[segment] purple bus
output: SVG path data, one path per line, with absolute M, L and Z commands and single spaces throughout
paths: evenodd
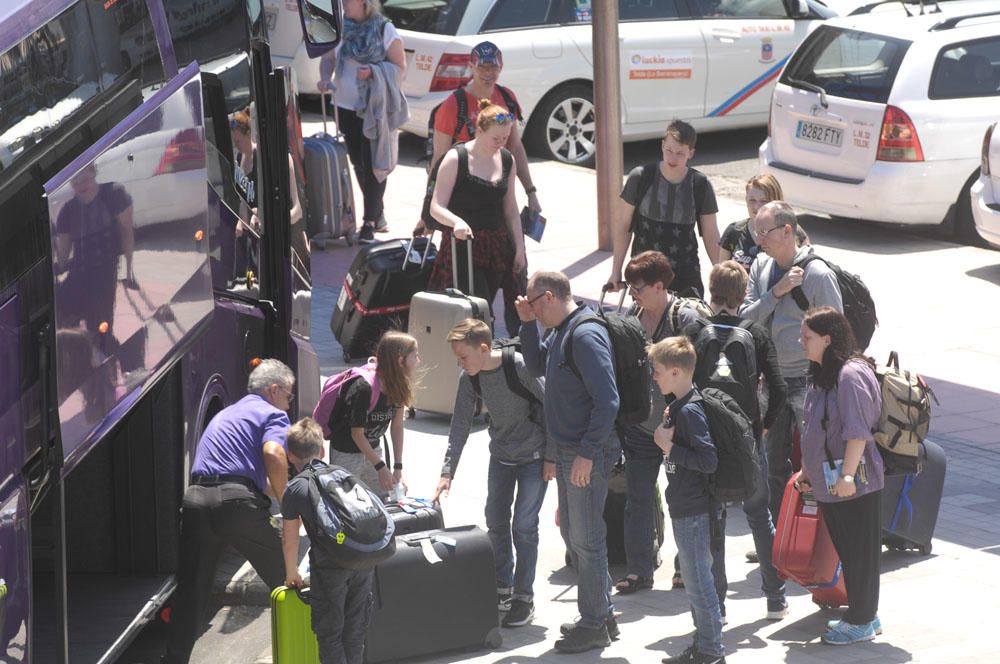
M 310 340 L 310 275 L 303 217 L 302 136 L 294 88 L 287 70 L 272 68 L 261 0 L 11 0 L 0 3 L 0 662 L 110 662 L 171 596 L 177 567 L 180 505 L 196 443 L 212 415 L 245 395 L 247 377 L 259 358 L 276 357 L 297 373 L 297 403 L 304 415 L 318 396 L 319 368 Z M 300 0 L 305 38 L 316 53 L 337 44 L 341 24 L 339 0 Z

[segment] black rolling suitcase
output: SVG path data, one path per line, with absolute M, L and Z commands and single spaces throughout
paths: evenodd
M 474 525 L 417 533 L 398 537 L 396 554 L 376 567 L 373 590 L 375 602 L 367 637 L 365 660 L 370 664 L 467 648 L 498 648 L 502 643 L 499 625 L 493 551 L 487 534 Z
M 391 329 L 406 331 L 409 319 L 410 300 L 415 293 L 425 290 L 436 255 L 436 248 L 428 237 L 420 237 L 409 240 L 394 240 L 361 247 L 345 277 L 330 323 L 332 332 L 342 346 L 345 360 L 370 357 L 378 340 L 385 331 Z
M 405 508 L 397 503 L 391 503 L 386 505 L 387 510 L 394 521 L 396 537 L 419 532 L 444 528 L 443 514 L 439 505 L 409 505 Z
M 608 480 L 608 491 L 604 511 L 609 565 L 626 565 L 624 526 L 627 484 L 626 483 L 624 465 L 627 461 L 616 464 Z M 654 533 L 651 544 L 655 550 L 654 565 L 658 568 L 662 562 L 660 552 L 665 536 L 665 522 L 661 491 L 657 482 L 655 502 Z
M 326 241 L 344 237 L 351 246 L 354 242 L 356 225 L 352 184 L 350 175 L 348 149 L 337 118 L 336 123 L 336 137 L 327 133 L 326 94 L 321 95 L 323 116 L 323 132 L 304 139 L 305 156 L 304 161 L 306 180 L 306 232 L 312 243 L 323 248 Z M 337 117 L 336 105 L 334 101 L 334 112 Z
M 917 474 L 886 476 L 882 499 L 882 520 L 883 542 L 889 549 L 902 550 L 916 549 L 923 555 L 931 554 L 932 540 L 943 492 L 947 461 L 944 451 L 939 445 L 930 440 L 925 439 L 922 444 L 924 449 L 924 457 L 921 471 Z

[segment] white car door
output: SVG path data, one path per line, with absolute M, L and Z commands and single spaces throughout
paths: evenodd
M 701 118 L 704 114 L 705 87 L 708 76 L 705 44 L 696 23 L 692 22 L 686 4 L 679 0 L 619 0 L 619 24 L 621 87 L 625 124 L 665 123 L 674 118 L 688 119 Z
M 718 117 L 756 114 L 763 115 L 767 113 L 774 82 L 794 48 L 807 33 L 812 21 L 790 19 L 782 0 L 694 0 L 693 4 L 702 17 L 698 20 L 707 48 L 709 66 L 705 103 L 706 117 Z

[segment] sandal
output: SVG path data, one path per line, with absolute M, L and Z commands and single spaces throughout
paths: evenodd
M 646 589 L 651 589 L 653 586 L 653 579 L 650 577 L 640 577 L 636 575 L 628 575 L 620 579 L 614 584 L 618 594 L 623 595 L 629 594 Z

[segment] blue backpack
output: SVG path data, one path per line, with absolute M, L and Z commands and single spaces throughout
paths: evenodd
M 330 465 L 324 468 L 309 468 L 302 472 L 309 473 L 309 489 L 313 510 L 310 533 L 313 545 L 321 548 L 335 564 L 346 569 L 369 570 L 395 553 L 394 522 L 380 498 L 355 477 L 342 467 Z

